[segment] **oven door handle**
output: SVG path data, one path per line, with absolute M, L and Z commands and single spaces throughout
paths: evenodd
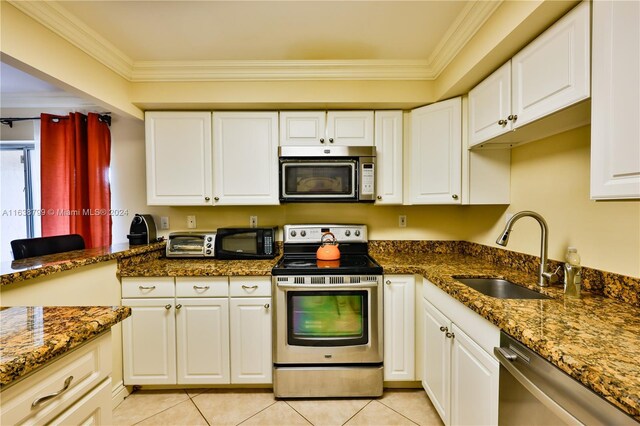
M 526 373 L 519 369 L 516 362 L 519 357 L 517 353 L 506 347 L 494 347 L 494 354 L 502 366 L 527 390 L 537 399 L 564 422 L 569 425 L 582 425 L 579 421 L 542 390 L 528 377 Z
M 378 287 L 378 283 L 373 282 L 371 283 L 349 284 L 309 284 L 311 285 L 303 284 L 292 284 L 278 283 L 276 284 L 278 288 L 290 289 L 305 290 L 311 290 L 334 289 L 341 288 L 345 289 L 364 288 L 374 288 Z

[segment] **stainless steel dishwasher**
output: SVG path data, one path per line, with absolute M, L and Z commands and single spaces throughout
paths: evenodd
M 562 424 L 611 425 L 639 425 L 636 420 L 619 409 L 508 335 L 501 332 L 500 347 L 494 348 L 494 352 L 500 363 L 499 394 L 499 425 L 558 425 Z

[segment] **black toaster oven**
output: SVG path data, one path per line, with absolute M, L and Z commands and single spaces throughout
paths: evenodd
M 218 228 L 215 241 L 215 256 L 219 259 L 270 259 L 276 257 L 275 242 L 277 227 L 241 228 L 230 228 Z

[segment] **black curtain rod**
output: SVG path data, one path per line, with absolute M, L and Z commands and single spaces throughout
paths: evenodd
M 0 118 L 0 124 L 7 125 L 11 128 L 13 127 L 13 123 L 18 121 L 39 120 L 42 118 L 40 117 L 26 117 L 22 118 L 12 117 L 6 118 Z M 112 118 L 109 114 L 111 114 L 109 111 L 103 114 L 99 114 L 99 120 L 106 123 L 110 127 Z M 65 116 L 57 116 L 60 118 L 65 118 Z

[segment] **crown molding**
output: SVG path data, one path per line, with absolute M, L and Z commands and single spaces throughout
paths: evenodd
M 14 93 L 3 93 L 0 107 L 4 109 L 13 108 L 77 108 L 84 107 L 86 108 L 95 106 L 95 104 L 82 98 L 72 96 L 64 92 L 16 92 Z
M 213 61 L 145 61 L 135 62 L 131 80 L 135 82 L 168 81 L 231 81 L 308 80 L 429 80 L 435 74 L 426 61 L 394 60 L 258 60 L 251 61 L 239 60 L 215 60 Z
M 251 61 L 239 60 L 179 61 L 135 61 L 68 11 L 56 1 L 32 1 L 6 0 L 18 9 L 121 76 L 132 82 L 191 81 L 240 81 L 327 80 L 433 80 L 439 75 L 504 0 L 476 1 L 469 3 L 457 17 L 428 60 L 269 60 Z
M 25 14 L 66 40 L 70 43 L 129 81 L 133 67 L 133 60 L 75 16 L 69 12 L 56 1 L 33 1 L 5 0 Z

